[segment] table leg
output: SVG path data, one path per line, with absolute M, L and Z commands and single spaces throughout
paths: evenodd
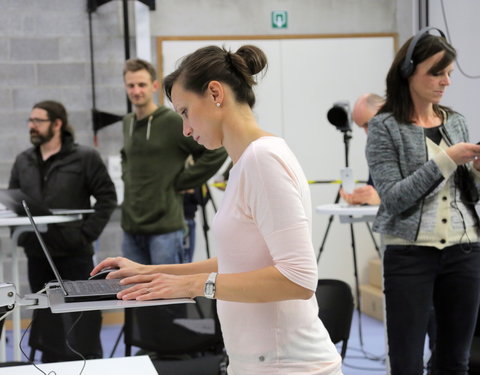
M 21 361 L 21 352 L 19 347 L 20 343 L 21 329 L 21 316 L 20 307 L 16 305 L 12 313 L 12 320 L 13 328 L 12 326 L 13 338 L 12 342 L 13 346 L 13 361 Z M 20 292 L 20 283 L 19 278 L 18 259 L 17 242 L 19 234 L 23 231 L 21 227 L 14 228 L 12 235 L 12 280 L 17 290 L 17 294 L 21 293 Z

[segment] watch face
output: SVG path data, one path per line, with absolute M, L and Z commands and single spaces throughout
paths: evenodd
M 217 273 L 210 273 L 204 286 L 204 293 L 205 297 L 212 299 L 215 298 L 215 294 L 216 288 L 215 284 L 216 280 Z
M 211 297 L 209 296 L 213 296 L 214 292 L 214 284 L 212 283 L 207 283 L 205 286 L 205 295 Z

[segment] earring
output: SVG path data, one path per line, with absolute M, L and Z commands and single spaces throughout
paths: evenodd
M 221 104 L 221 103 L 218 102 L 214 104 L 217 106 L 215 107 L 220 108 Z

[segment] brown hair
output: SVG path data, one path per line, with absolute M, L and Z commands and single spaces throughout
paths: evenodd
M 152 82 L 156 80 L 156 71 L 153 65 L 150 63 L 144 60 L 136 58 L 133 58 L 125 61 L 123 72 L 123 77 L 128 72 L 136 72 L 141 70 L 145 70 L 150 74 Z
M 254 76 L 263 70 L 267 67 L 267 58 L 263 51 L 257 47 L 252 45 L 244 45 L 238 49 L 235 53 L 217 46 L 210 46 L 201 48 L 182 59 L 178 68 L 164 79 L 164 90 L 167 97 L 171 102 L 171 91 L 174 83 L 180 80 L 185 89 L 192 91 L 200 95 L 202 95 L 207 88 L 209 83 L 214 80 L 227 84 L 231 88 L 234 93 L 236 100 L 241 103 L 246 103 L 252 108 L 255 103 L 255 95 L 253 91 L 253 87 L 256 83 Z
M 409 46 L 412 41 L 413 36 L 403 45 L 397 53 L 387 75 L 386 82 L 386 100 L 379 113 L 391 112 L 398 122 L 407 123 L 411 121 L 411 117 L 413 113 L 413 103 L 410 94 L 409 83 L 409 79 L 402 76 L 401 71 L 401 67 L 404 61 Z M 419 40 L 412 54 L 412 59 L 415 71 L 417 65 L 439 52 L 444 51 L 445 53 L 441 60 L 434 66 L 431 69 L 429 73 L 434 74 L 439 73 L 456 59 L 456 50 L 449 44 L 445 38 L 438 36 L 427 34 Z M 450 108 L 434 104 L 433 109 L 438 116 L 442 118 L 442 111 L 451 112 Z
M 51 100 L 46 100 L 37 103 L 31 108 L 36 108 L 45 110 L 47 112 L 49 120 L 53 122 L 58 119 L 62 122 L 61 130 L 62 132 L 62 136 L 66 134 L 66 133 L 70 134 L 73 139 L 74 134 L 74 130 L 72 126 L 68 123 L 68 116 L 64 105 L 59 102 Z

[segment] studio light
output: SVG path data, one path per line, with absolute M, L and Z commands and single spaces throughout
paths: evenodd
M 351 132 L 351 122 L 350 107 L 349 102 L 344 101 L 340 101 L 334 103 L 332 107 L 327 113 L 327 118 L 330 123 L 336 127 L 338 131 L 345 132 Z

